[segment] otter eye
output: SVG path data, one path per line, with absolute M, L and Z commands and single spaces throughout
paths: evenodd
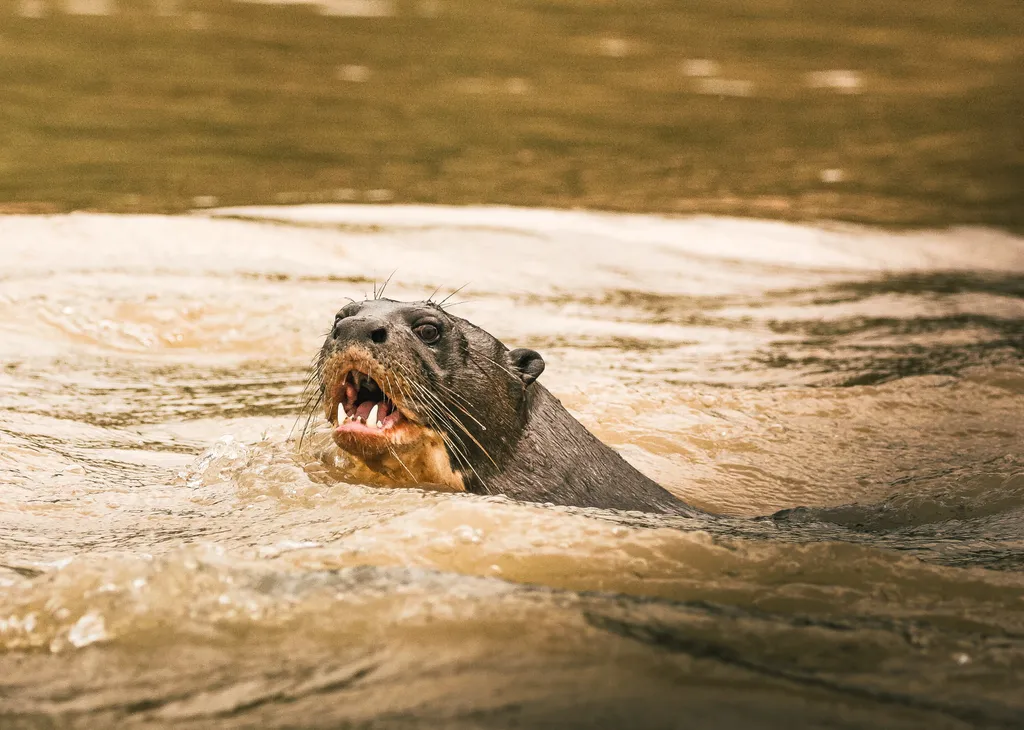
M 436 325 L 429 323 L 425 323 L 419 325 L 414 328 L 414 331 L 421 340 L 427 344 L 434 344 L 440 337 L 440 329 Z

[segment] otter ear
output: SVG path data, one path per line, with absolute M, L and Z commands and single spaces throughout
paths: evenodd
M 519 375 L 526 386 L 532 384 L 541 374 L 545 367 L 544 361 L 540 354 L 535 351 L 524 348 L 521 348 L 510 351 L 508 354 L 511 369 Z

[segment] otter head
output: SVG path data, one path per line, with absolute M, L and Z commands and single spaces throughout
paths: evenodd
M 433 303 L 375 299 L 347 305 L 338 312 L 318 358 L 317 375 L 327 418 L 334 427 L 333 438 L 336 445 L 396 485 L 434 485 L 453 490 L 486 491 L 487 476 L 496 472 L 515 445 L 525 423 L 531 387 L 545 367 L 540 354 L 523 348 L 510 351 L 491 335 Z

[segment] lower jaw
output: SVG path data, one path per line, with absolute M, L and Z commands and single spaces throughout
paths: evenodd
M 332 437 L 336 445 L 346 451 L 365 458 L 371 458 L 390 454 L 405 441 L 402 433 L 405 429 L 400 426 L 395 426 L 379 429 L 362 426 L 354 427 L 344 424 L 334 429 Z

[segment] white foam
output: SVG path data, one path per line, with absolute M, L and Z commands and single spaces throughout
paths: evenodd
M 637 254 L 653 255 L 665 247 L 700 259 L 753 263 L 798 268 L 877 272 L 960 270 L 1024 271 L 1024 239 L 1008 233 L 983 227 L 898 232 L 853 225 L 813 225 L 761 220 L 703 216 L 680 218 L 641 214 L 622 214 L 492 206 L 463 207 L 420 205 L 330 205 L 260 206 L 215 209 L 204 213 L 212 217 L 240 217 L 325 226 L 370 225 L 392 228 L 444 227 L 501 229 L 559 239 L 566 244 L 590 239 L 598 249 L 601 244 L 630 245 L 631 257 L 616 249 L 622 267 Z

